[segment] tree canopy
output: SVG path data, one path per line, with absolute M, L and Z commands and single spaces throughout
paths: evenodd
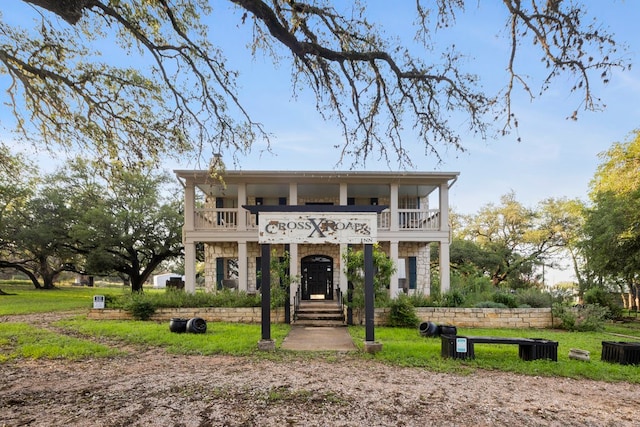
M 57 172 L 41 177 L 38 184 L 19 180 L 6 182 L 20 185 L 8 192 L 0 179 L 0 230 L 0 270 L 16 270 L 26 274 L 37 288 L 53 288 L 59 274 L 64 271 L 93 275 L 118 275 L 136 291 L 142 290 L 143 284 L 163 261 L 179 257 L 183 252 L 181 230 L 183 219 L 180 196 L 168 192 L 169 175 L 146 169 L 132 170 L 109 168 L 109 176 L 103 177 L 97 173 L 95 165 L 80 158 L 69 162 Z M 14 157 L 15 166 L 23 163 Z
M 236 9 L 237 31 L 251 32 L 253 40 L 247 54 L 265 53 L 290 68 L 293 94 L 302 87 L 315 95 L 318 114 L 341 129 L 344 141 L 336 145 L 343 161 L 364 162 L 372 156 L 380 156 L 405 168 L 413 163 L 402 137 L 407 129 L 414 130 L 426 152 L 438 157 L 442 149 L 453 147 L 463 151 L 462 131 L 487 135 L 488 131 L 509 132 L 518 123 L 510 105 L 513 93 L 518 88 L 533 97 L 547 90 L 557 77 L 572 79 L 581 100 L 571 116 L 575 118 L 580 108 L 597 109 L 600 105 L 592 84 L 594 80 L 608 82 L 614 68 L 626 66 L 614 39 L 601 22 L 588 16 L 588 7 L 575 2 L 540 0 L 503 0 L 504 14 L 496 16 L 496 28 L 504 26 L 509 53 L 504 63 L 509 75 L 502 91 L 486 94 L 477 76 L 464 71 L 465 53 L 438 40 L 437 30 L 456 24 L 456 16 L 466 7 L 484 7 L 464 0 L 415 1 L 415 26 L 417 47 L 403 46 L 368 18 L 368 2 L 273 0 L 228 0 L 228 5 Z M 31 28 L 23 28 L 0 21 L 0 70 L 13 80 L 3 100 L 11 106 L 21 137 L 40 145 L 88 150 L 115 161 L 131 162 L 168 155 L 247 152 L 255 141 L 270 138 L 269 131 L 246 109 L 237 89 L 242 73 L 227 66 L 224 52 L 209 34 L 224 3 L 199 0 L 110 1 L 106 0 L 22 0 L 40 12 L 40 20 Z M 543 82 L 533 82 L 527 74 L 528 62 L 517 54 L 524 45 L 536 47 L 547 74 Z M 137 61 L 114 61 L 121 53 Z M 100 55 L 106 45 L 114 48 L 107 57 Z M 462 120 L 451 120 L 454 113 L 463 115 Z
M 452 263 L 455 268 L 468 268 L 470 263 L 482 274 L 486 275 L 496 287 L 507 282 L 512 288 L 519 286 L 523 278 L 532 276 L 539 265 L 553 265 L 554 258 L 570 245 L 579 225 L 578 220 L 570 208 L 576 201 L 549 199 L 539 202 L 536 208 L 528 208 L 517 201 L 515 193 L 511 192 L 502 196 L 499 206 L 491 203 L 480 208 L 478 214 L 466 216 L 462 228 L 457 232 L 451 248 Z
M 590 197 L 593 205 L 586 211 L 584 230 L 584 239 L 581 246 L 589 262 L 588 269 L 597 274 L 601 281 L 616 284 L 624 291 L 628 291 L 631 296 L 629 306 L 638 306 L 640 295 L 640 145 L 640 131 L 636 131 L 628 141 L 621 143 L 614 143 L 609 150 L 601 154 L 602 163 L 600 164 L 592 182 Z

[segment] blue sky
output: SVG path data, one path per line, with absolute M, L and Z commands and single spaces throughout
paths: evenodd
M 452 188 L 451 202 L 456 211 L 472 213 L 488 202 L 497 203 L 501 195 L 513 190 L 520 201 L 531 206 L 548 197 L 562 197 L 587 199 L 588 186 L 599 161 L 597 156 L 614 142 L 627 140 L 630 133 L 640 127 L 640 74 L 637 66 L 630 71 L 615 74 L 608 85 L 594 84 L 596 95 L 600 96 L 607 108 L 601 112 L 580 111 L 578 122 L 566 119 L 579 105 L 580 100 L 569 92 L 572 82 L 561 78 L 543 96 L 532 101 L 522 92 L 517 93 L 513 107 L 519 118 L 519 132 L 503 138 L 484 140 L 467 135 L 462 139 L 469 152 L 463 153 L 442 149 L 443 161 L 440 165 L 433 157 L 424 155 L 424 150 L 416 145 L 412 151 L 417 170 L 459 171 L 461 176 Z M 242 160 L 241 169 L 334 169 L 340 153 L 330 147 L 341 138 L 338 127 L 321 121 L 315 111 L 313 101 L 304 93 L 294 100 L 288 85 L 289 72 L 285 63 L 275 70 L 268 60 L 247 61 L 243 53 L 228 58 L 248 77 L 242 83 L 246 92 L 251 94 L 249 108 L 275 137 L 273 143 L 274 155 L 260 153 L 259 147 L 255 147 L 252 154 Z M 454 40 L 461 50 L 469 53 L 470 67 L 480 75 L 486 89 L 499 88 L 505 83 L 505 69 L 508 52 L 503 30 L 497 23 L 503 22 L 487 17 L 500 11 L 502 6 L 483 6 L 479 9 L 472 8 L 458 20 L 459 25 L 442 37 Z M 599 16 L 619 40 L 629 45 L 628 58 L 635 63 L 640 56 L 640 37 L 636 34 L 637 19 L 640 15 L 640 1 L 588 1 L 591 16 Z M 402 8 L 395 2 L 372 1 L 375 16 L 394 16 L 387 22 L 387 32 L 408 41 L 412 36 L 407 24 L 412 22 L 412 1 Z M 521 55 L 531 61 L 520 63 L 521 70 L 540 81 L 538 54 L 524 49 Z M 367 161 L 366 170 L 387 170 L 387 165 L 374 159 Z M 349 168 L 348 162 L 340 167 Z M 268 78 L 269 85 L 262 84 Z
M 533 205 L 547 197 L 587 198 L 588 185 L 598 163 L 597 155 L 615 142 L 626 140 L 633 130 L 640 128 L 640 66 L 629 71 L 615 74 L 608 85 L 595 84 L 595 92 L 608 107 L 602 112 L 581 112 L 578 122 L 566 119 L 581 101 L 568 91 L 572 82 L 560 78 L 545 95 L 532 101 L 522 92 L 517 92 L 513 107 L 519 118 L 519 131 L 503 138 L 484 140 L 463 134 L 463 143 L 468 150 L 465 154 L 442 148 L 442 164 L 432 156 L 425 156 L 422 146 L 412 143 L 414 136 L 407 132 L 405 141 L 412 145 L 412 155 L 417 171 L 460 171 L 460 177 L 452 189 L 451 204 L 461 213 L 472 213 L 487 202 L 498 202 L 500 196 L 512 190 L 524 204 Z M 241 169 L 349 169 L 350 159 L 338 167 L 339 152 L 331 147 L 342 138 L 337 124 L 322 121 L 315 109 L 315 104 L 309 91 L 302 90 L 293 98 L 287 60 L 275 66 L 269 58 L 252 58 L 248 51 L 249 34 L 240 23 L 240 14 L 232 10 L 227 1 L 213 0 L 215 21 L 211 27 L 211 38 L 223 48 L 230 67 L 240 71 L 241 98 L 254 120 L 261 122 L 272 135 L 273 154 L 263 152 L 258 143 L 250 155 L 239 160 Z M 468 68 L 479 75 L 487 92 L 501 88 L 506 81 L 505 69 L 508 51 L 502 20 L 494 17 L 504 15 L 501 2 L 485 2 L 478 8 L 473 0 L 466 13 L 458 17 L 457 25 L 437 34 L 437 39 L 455 43 L 459 50 L 468 55 Z M 616 36 L 618 41 L 628 43 L 628 56 L 632 63 L 640 59 L 640 38 L 635 30 L 640 13 L 640 1 L 611 1 L 587 0 L 590 17 L 597 16 Z M 369 18 L 383 26 L 386 34 L 410 45 L 413 37 L 414 1 L 392 2 L 384 0 L 369 0 Z M 24 2 L 12 2 L 0 7 L 5 19 L 32 22 L 33 9 Z M 524 48 L 518 54 L 525 59 L 519 67 L 539 84 L 542 75 L 537 53 Z M 372 156 L 362 170 L 387 170 L 389 166 Z M 167 169 L 199 167 L 186 158 L 183 164 L 166 164 Z M 231 158 L 225 157 L 228 167 L 234 167 Z M 44 162 L 50 162 L 50 156 L 40 155 Z
M 469 151 L 463 153 L 442 149 L 442 164 L 431 156 L 425 156 L 423 148 L 413 143 L 412 155 L 417 171 L 458 171 L 461 175 L 451 190 L 451 206 L 460 213 L 473 213 L 486 203 L 498 203 L 501 195 L 514 191 L 518 200 L 530 207 L 548 197 L 587 198 L 589 184 L 599 163 L 598 154 L 609 148 L 612 143 L 627 140 L 631 132 L 640 128 L 640 68 L 639 63 L 629 71 L 615 74 L 608 85 L 595 84 L 594 90 L 607 106 L 603 112 L 581 112 L 578 122 L 566 119 L 581 101 L 568 93 L 573 82 L 559 78 L 544 96 L 531 101 L 522 91 L 514 98 L 513 110 L 518 116 L 520 125 L 517 134 L 485 141 L 463 133 L 463 143 Z M 302 90 L 293 98 L 287 60 L 275 67 L 269 58 L 252 58 L 247 47 L 249 36 L 245 29 L 238 30 L 240 14 L 232 12 L 226 1 L 213 0 L 216 19 L 212 26 L 211 38 L 223 48 L 230 67 L 240 71 L 241 98 L 254 120 L 261 122 L 273 136 L 272 145 L 273 154 L 263 153 L 259 143 L 250 154 L 240 159 L 242 169 L 284 169 L 327 170 L 336 169 L 339 152 L 331 147 L 342 139 L 338 125 L 321 121 L 310 93 Z M 504 15 L 501 2 L 470 2 L 467 13 L 458 18 L 457 25 L 437 34 L 438 40 L 455 42 L 459 50 L 469 55 L 468 68 L 480 76 L 487 93 L 504 86 L 508 47 L 502 20 L 495 17 Z M 637 21 L 640 16 L 640 0 L 586 0 L 590 17 L 596 17 L 616 35 L 616 40 L 628 44 L 628 59 L 634 64 L 640 59 L 640 38 L 637 32 Z M 370 18 L 383 25 L 387 35 L 399 38 L 402 43 L 412 43 L 413 1 L 369 0 Z M 522 55 L 521 69 L 540 84 L 542 76 L 538 53 L 524 47 L 517 55 Z M 5 19 L 31 20 L 34 11 L 23 2 L 10 2 L 0 7 Z M 182 164 L 173 162 L 166 165 L 167 169 L 184 169 L 199 167 L 186 158 Z M 385 163 L 375 162 L 375 156 L 361 170 L 389 170 Z M 41 153 L 36 157 L 45 170 L 54 165 L 49 155 Z M 351 163 L 347 160 L 339 169 L 348 169 Z M 233 161 L 225 156 L 226 164 L 232 169 Z M 407 131 L 406 142 L 415 138 Z

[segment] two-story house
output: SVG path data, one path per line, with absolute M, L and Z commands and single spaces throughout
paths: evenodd
M 347 172 L 325 171 L 225 171 L 220 179 L 211 177 L 207 170 L 178 170 L 174 172 L 185 188 L 185 220 L 183 234 L 185 249 L 185 290 L 194 293 L 196 282 L 196 248 L 203 248 L 205 261 L 204 278 L 205 289 L 211 292 L 226 286 L 251 293 L 260 290 L 260 250 L 256 217 L 243 207 L 247 205 L 313 205 L 316 210 L 322 205 L 383 205 L 389 207 L 378 214 L 377 240 L 380 247 L 394 261 L 397 268 L 390 282 L 390 293 L 393 298 L 401 292 L 429 294 L 431 275 L 437 273 L 442 293 L 448 291 L 450 283 L 449 264 L 450 231 L 449 226 L 449 189 L 458 177 L 458 172 Z M 296 243 L 284 245 L 277 249 L 281 254 L 286 250 L 290 257 L 290 276 L 299 279 L 292 284 L 291 295 L 299 294 L 304 299 L 335 299 L 338 291 L 347 292 L 346 275 L 342 267 L 348 244 L 327 244 L 317 245 Z M 439 268 L 432 273 L 430 265 L 430 250 L 432 243 L 439 246 Z

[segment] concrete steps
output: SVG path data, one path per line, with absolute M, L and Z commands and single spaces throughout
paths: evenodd
M 295 315 L 294 325 L 304 326 L 327 327 L 346 326 L 344 315 L 340 306 L 335 301 L 316 300 L 302 301 Z

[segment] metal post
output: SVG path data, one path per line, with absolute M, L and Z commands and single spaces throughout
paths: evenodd
M 271 282 L 270 272 L 271 252 L 270 254 L 271 244 L 262 244 L 261 247 L 262 252 L 261 257 L 261 290 L 262 294 L 261 298 L 262 304 L 261 303 L 262 314 L 261 319 L 262 325 L 262 340 L 271 340 L 270 333 L 270 290 Z
M 365 328 L 366 332 L 365 341 L 370 342 L 375 341 L 374 334 L 374 301 L 375 297 L 374 292 L 374 274 L 373 251 L 373 244 L 365 244 L 364 251 L 364 265 L 365 281 L 364 285 L 365 299 Z

